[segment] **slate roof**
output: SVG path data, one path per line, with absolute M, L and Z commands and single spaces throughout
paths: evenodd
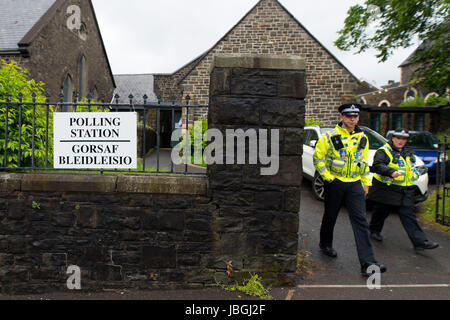
M 157 98 L 154 92 L 154 76 L 151 74 L 124 74 L 120 75 L 114 75 L 114 79 L 116 84 L 116 89 L 114 93 L 120 95 L 119 103 L 129 103 L 129 95 L 131 94 L 134 96 L 133 103 L 138 104 L 143 104 L 143 96 L 146 94 L 148 97 L 147 102 L 157 102 Z
M 57 0 L 1 0 L 0 21 L 0 50 L 4 51 L 7 50 L 18 50 L 18 44 L 22 39 Z

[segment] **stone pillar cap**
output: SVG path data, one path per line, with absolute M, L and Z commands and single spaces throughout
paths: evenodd
M 236 68 L 259 69 L 293 70 L 305 70 L 306 66 L 305 60 L 295 56 L 259 55 L 231 54 L 225 55 L 215 55 L 210 68 L 210 74 L 214 68 Z

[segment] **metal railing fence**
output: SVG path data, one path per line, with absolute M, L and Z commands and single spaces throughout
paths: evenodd
M 437 188 L 436 195 L 436 222 L 443 225 L 450 226 L 450 213 L 446 209 L 446 203 L 450 195 L 450 187 L 446 184 L 447 176 L 446 168 L 446 164 L 449 160 L 447 157 L 447 151 L 450 150 L 450 144 L 447 140 L 447 136 L 444 136 L 444 142 L 438 143 L 437 159 L 436 184 Z
M 64 95 L 60 93 L 58 102 L 51 102 L 48 93 L 43 97 L 33 93 L 31 101 L 23 101 L 24 95 L 20 93 L 12 99 L 10 94 L 6 94 L 4 101 L 0 101 L 0 171 L 59 171 L 99 173 L 112 172 L 121 173 L 130 172 L 138 174 L 182 174 L 189 175 L 204 174 L 203 170 L 189 170 L 188 152 L 183 165 L 175 165 L 170 157 L 165 157 L 165 163 L 161 163 L 161 112 L 171 112 L 171 129 L 175 130 L 175 112 L 182 113 L 182 120 L 186 141 L 189 134 L 188 129 L 190 110 L 209 107 L 204 105 L 190 105 L 190 96 L 185 96 L 185 102 L 161 102 L 159 96 L 157 102 L 148 100 L 148 96 L 144 95 L 140 103 L 135 103 L 133 94 L 128 95 L 128 103 L 122 103 L 118 94 L 114 95 L 112 101 L 107 103 L 103 94 L 96 101 L 90 93 L 86 98 L 78 100 L 78 94 L 74 92 L 72 102 L 66 102 Z M 142 159 L 142 165 L 137 169 L 63 169 L 53 168 L 52 163 L 53 150 L 52 141 L 52 112 L 116 112 L 135 112 L 139 113 L 138 122 L 142 122 L 142 131 L 140 151 L 138 158 Z M 148 118 L 149 113 L 155 116 L 156 128 L 153 128 L 156 136 L 156 143 L 151 156 L 147 154 L 147 129 L 149 129 Z M 156 167 L 149 168 L 146 161 L 150 157 L 156 158 Z

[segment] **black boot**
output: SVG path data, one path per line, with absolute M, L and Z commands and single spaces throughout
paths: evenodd
M 419 250 L 434 249 L 440 246 L 439 245 L 439 244 L 435 242 L 426 241 L 422 244 L 414 247 L 416 249 L 414 250 Z
M 337 257 L 337 252 L 330 246 L 324 246 L 320 244 L 319 245 L 319 246 L 322 252 L 326 255 L 334 258 Z
M 368 277 L 372 275 L 373 273 L 374 272 L 369 273 L 368 270 L 369 267 L 373 265 L 378 266 L 379 270 L 380 268 L 380 273 L 383 273 L 387 271 L 387 270 L 386 266 L 382 264 L 377 262 L 372 262 L 374 263 L 364 263 L 361 267 L 361 274 L 364 276 Z
M 383 241 L 383 238 L 379 232 L 371 232 L 370 237 L 375 240 L 380 242 Z

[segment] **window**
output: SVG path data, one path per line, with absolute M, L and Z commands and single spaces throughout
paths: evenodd
M 386 139 L 378 133 L 366 127 L 361 127 L 361 128 L 369 139 L 369 149 L 372 150 L 376 150 L 381 147 L 385 145 L 387 141 L 387 139 Z
M 78 84 L 79 98 L 80 100 L 86 96 L 86 90 L 87 82 L 86 84 L 87 73 L 87 69 L 86 60 L 84 56 L 82 56 L 79 62 L 78 71 Z
M 73 85 L 72 78 L 68 73 L 64 81 L 63 88 L 63 96 L 64 94 L 63 102 L 72 102 L 73 90 Z M 70 111 L 68 106 L 63 106 L 61 109 L 62 112 L 66 112 Z
M 373 113 L 371 114 L 370 115 L 370 128 L 376 131 L 376 132 L 380 132 L 381 128 L 381 115 L 378 113 Z
M 392 114 L 392 129 L 394 130 L 403 126 L 403 118 L 402 114 Z
M 314 140 L 315 141 L 317 142 L 319 138 L 319 137 L 316 131 L 314 130 L 306 130 L 305 134 L 304 145 L 310 146 L 310 142 Z
M 388 107 L 390 106 L 390 102 L 388 100 L 384 100 L 380 102 L 379 105 L 381 107 Z
M 413 88 L 411 88 L 406 91 L 405 90 L 404 97 L 404 101 L 411 100 L 415 99 L 415 98 L 417 94 L 417 90 Z
M 415 114 L 414 123 L 414 127 L 415 131 L 425 131 L 425 115 L 423 114 Z
M 63 93 L 64 97 L 63 101 L 66 102 L 71 102 L 72 100 L 72 90 L 73 86 L 72 83 L 72 79 L 70 75 L 68 74 L 65 79 L 64 81 L 63 88 Z

